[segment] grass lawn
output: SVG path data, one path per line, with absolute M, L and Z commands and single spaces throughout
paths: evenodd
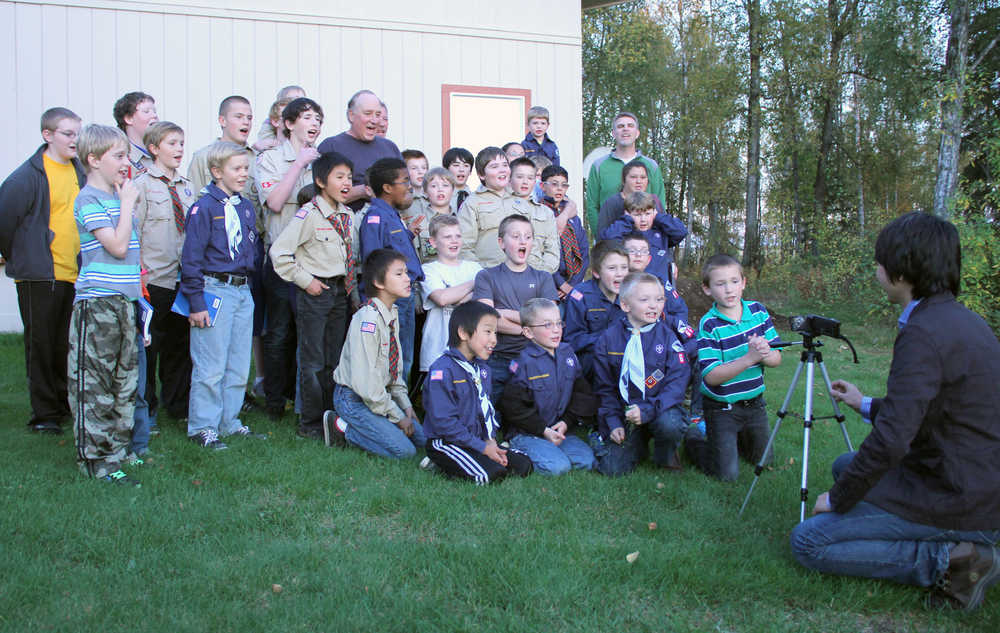
M 24 430 L 29 412 L 20 336 L 0 335 L 0 440 L 6 452 L 0 470 L 3 510 L 0 521 L 0 632 L 54 631 L 572 631 L 1000 631 L 1000 590 L 994 589 L 981 610 L 969 615 L 924 612 L 920 590 L 878 582 L 821 576 L 799 567 L 791 557 L 786 537 L 798 518 L 802 425 L 789 416 L 778 437 L 775 469 L 764 474 L 742 519 L 736 514 L 753 476 L 746 465 L 737 484 L 722 484 L 689 469 L 679 476 L 644 466 L 631 476 L 612 480 L 584 472 L 554 479 L 535 476 L 485 489 L 419 471 L 415 461 L 395 463 L 295 438 L 291 417 L 279 425 L 253 414 L 245 421 L 270 435 L 269 441 L 233 440 L 228 451 L 213 454 L 187 442 L 181 424 L 165 418 L 151 448 L 157 455 L 135 473 L 144 485 L 130 490 L 83 479 L 75 468 L 72 437 L 35 436 Z M 858 346 L 862 364 L 855 366 L 836 340 L 823 349 L 831 378 L 844 377 L 873 393 L 881 393 L 893 336 L 892 325 L 846 324 L 844 330 Z M 845 447 L 836 423 L 817 422 L 812 434 L 810 502 L 831 484 L 829 464 Z M 798 361 L 798 351 L 786 352 L 783 366 L 767 374 L 769 411 L 777 411 Z M 847 413 L 850 435 L 859 444 L 868 430 L 853 413 Z M 817 415 L 829 415 L 829 401 L 819 392 Z M 801 413 L 804 393 L 801 386 L 790 407 Z

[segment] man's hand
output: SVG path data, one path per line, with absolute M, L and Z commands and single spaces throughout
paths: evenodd
M 407 226 L 408 230 L 416 234 L 420 232 L 422 223 L 426 219 L 425 215 L 421 214 L 412 219 Z
M 312 296 L 319 296 L 324 290 L 328 290 L 329 286 L 319 281 L 315 277 L 305 289 L 308 294 Z
M 507 460 L 506 451 L 500 449 L 494 439 L 489 439 L 483 449 L 483 454 L 493 461 L 505 467 L 507 466 Z
M 817 498 L 813 511 L 813 515 L 833 511 L 829 501 L 829 492 L 825 492 Z
M 623 444 L 625 437 L 625 431 L 623 427 L 618 427 L 610 432 L 609 439 L 619 445 Z
M 832 381 L 832 388 L 830 393 L 833 399 L 839 402 L 843 402 L 859 413 L 862 401 L 863 395 L 855 385 L 849 382 L 841 380 Z
M 208 311 L 201 311 L 199 312 L 191 313 L 188 319 L 191 326 L 201 328 L 210 327 L 210 319 Z

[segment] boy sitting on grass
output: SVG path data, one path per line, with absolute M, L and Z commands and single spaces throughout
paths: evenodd
M 469 302 L 456 307 L 449 324 L 449 349 L 431 365 L 423 394 L 427 439 L 427 457 L 449 477 L 468 479 L 482 486 L 499 481 L 511 473 L 525 477 L 533 471 L 530 457 L 515 449 L 504 450 L 497 445 L 496 435 L 499 425 L 494 408 L 489 396 L 491 372 L 486 363 L 496 345 L 499 315 L 492 307 L 479 302 Z
M 324 413 L 323 422 L 327 444 L 346 442 L 377 455 L 395 459 L 412 457 L 425 443 L 424 433 L 408 398 L 400 340 L 400 317 L 396 301 L 411 296 L 412 288 L 405 255 L 390 249 L 375 249 L 364 260 L 363 274 L 368 300 L 352 317 L 339 365 L 334 372 L 334 410 Z M 337 422 L 346 423 L 346 431 Z
M 676 452 L 687 425 L 682 405 L 689 375 L 687 354 L 671 328 L 660 318 L 665 300 L 662 283 L 654 276 L 647 273 L 631 273 L 622 282 L 620 300 L 625 317 L 613 323 L 595 346 L 595 391 L 600 401 L 598 413 L 599 435 L 593 442 L 600 472 L 611 477 L 634 471 L 651 435 L 654 440 L 653 460 L 658 466 L 677 471 L 682 468 Z
M 743 300 L 742 295 L 746 282 L 740 263 L 730 255 L 720 254 L 709 257 L 703 268 L 703 291 L 714 300 L 713 306 L 700 320 L 698 336 L 698 362 L 701 368 L 703 401 L 710 461 L 710 473 L 726 481 L 736 480 L 738 473 L 739 447 L 747 449 L 743 457 L 752 463 L 758 463 L 762 457 L 770 432 L 764 397 L 763 367 L 777 367 L 781 361 L 781 353 L 770 348 L 770 343 L 777 342 L 779 338 L 767 310 L 762 304 Z
M 596 414 L 596 401 L 572 348 L 562 341 L 563 325 L 558 305 L 550 299 L 538 298 L 529 300 L 519 309 L 524 336 L 531 342 L 511 365 L 511 377 L 498 404 L 504 422 L 505 436 L 511 447 L 522 451 L 530 457 L 535 468 L 542 474 L 561 475 L 572 469 L 592 470 L 595 463 L 593 451 L 584 441 L 572 433 L 575 424 Z
M 573 349 L 585 374 L 590 380 L 593 376 L 594 343 L 605 333 L 611 323 L 623 316 L 619 303 L 619 291 L 622 281 L 629 272 L 629 255 L 618 240 L 603 240 L 594 245 L 592 257 L 592 278 L 579 284 L 569 294 L 565 306 L 565 323 L 564 339 Z

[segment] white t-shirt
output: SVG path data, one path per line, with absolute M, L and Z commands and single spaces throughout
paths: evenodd
M 474 280 L 481 267 L 477 262 L 462 260 L 457 266 L 450 266 L 438 261 L 427 263 L 422 266 L 425 278 L 421 283 L 421 293 L 424 308 L 427 314 L 424 326 L 420 358 L 420 371 L 426 372 L 431 364 L 447 349 L 449 322 L 454 306 L 441 307 L 429 298 L 434 291 L 448 288 Z

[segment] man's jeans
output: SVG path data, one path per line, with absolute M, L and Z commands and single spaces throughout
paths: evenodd
M 790 537 L 793 554 L 802 565 L 824 573 L 892 580 L 899 583 L 927 587 L 933 585 L 948 568 L 950 548 L 958 542 L 967 541 L 994 546 L 1000 539 L 1000 530 L 984 531 L 957 531 L 911 522 L 862 500 L 846 513 L 826 512 L 810 518 L 795 527 Z M 849 464 L 855 453 L 846 453 L 835 460 L 833 467 L 834 481 Z
M 345 435 L 348 443 L 379 456 L 398 459 L 413 457 L 416 453 L 416 448 L 425 446 L 426 440 L 420 421 L 414 421 L 414 433 L 409 437 L 395 424 L 386 418 L 373 413 L 353 390 L 343 385 L 337 384 L 334 390 L 334 406 L 337 413 L 348 425 Z
M 650 437 L 654 439 L 653 461 L 656 465 L 665 466 L 677 450 L 687 426 L 687 422 L 684 410 L 678 405 L 664 412 L 653 421 L 627 428 L 624 442 L 620 445 L 608 439 L 601 440 L 592 446 L 598 462 L 597 467 L 598 471 L 607 476 L 617 476 L 627 474 L 635 469 Z
M 190 348 L 193 365 L 188 421 L 188 436 L 194 435 L 204 430 L 214 430 L 221 436 L 232 435 L 242 424 L 238 417 L 241 409 L 250 368 L 252 340 L 253 302 L 248 284 L 237 287 L 206 276 L 205 289 L 220 297 L 221 303 L 215 324 L 205 328 L 191 327 Z
M 567 435 L 561 444 L 557 446 L 543 437 L 525 434 L 519 434 L 510 440 L 510 446 L 525 453 L 530 458 L 536 472 L 546 475 L 561 475 L 572 469 L 592 470 L 596 462 L 593 451 L 586 442 L 574 435 Z

